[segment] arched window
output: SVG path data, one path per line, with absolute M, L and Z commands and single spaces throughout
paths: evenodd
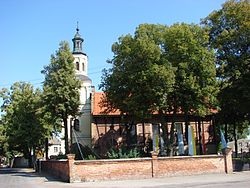
M 82 71 L 85 71 L 85 67 L 83 62 L 82 65 Z
M 76 70 L 79 70 L 79 62 L 76 62 Z

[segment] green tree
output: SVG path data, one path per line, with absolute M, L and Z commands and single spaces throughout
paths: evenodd
M 208 27 L 210 34 L 210 45 L 216 50 L 217 64 L 217 73 L 218 77 L 221 82 L 221 86 L 219 98 L 221 108 L 220 115 L 221 123 L 233 125 L 235 132 L 243 126 L 238 126 L 246 120 L 250 120 L 249 113 L 250 108 L 249 104 L 250 94 L 250 65 L 249 61 L 250 57 L 250 3 L 246 0 L 230 0 L 223 4 L 221 9 L 213 12 L 203 20 L 203 24 Z M 237 148 L 237 133 L 234 134 L 235 146 Z M 242 132 L 240 129 L 238 132 Z
M 54 116 L 50 113 L 52 112 L 47 111 L 47 107 L 44 100 L 40 100 L 39 103 L 40 108 L 37 111 L 36 115 L 40 124 L 44 127 L 45 131 L 44 134 L 46 135 L 45 138 L 44 148 L 45 150 L 45 158 L 48 159 L 49 157 L 48 155 L 49 139 L 61 132 L 61 119 L 56 116 Z M 41 99 L 45 98 L 44 97 L 42 92 Z M 40 150 L 42 149 L 41 147 Z
M 1 156 L 5 156 L 7 151 L 8 144 L 7 142 L 7 138 L 5 128 L 3 124 L 1 118 L 0 120 L 0 159 L 1 161 Z
M 173 105 L 170 106 L 179 108 L 183 112 L 188 114 L 192 114 L 200 116 L 204 116 L 210 113 L 211 108 L 213 108 L 216 103 L 217 86 L 216 77 L 216 68 L 214 62 L 215 58 L 213 50 L 208 48 L 208 33 L 204 29 L 197 25 L 189 25 L 184 23 L 182 24 L 175 24 L 168 29 L 165 36 L 165 54 L 167 59 L 176 70 L 175 79 L 175 84 L 174 89 L 172 94 L 173 98 L 172 99 Z
M 221 9 L 213 12 L 201 22 L 208 27 L 209 31 L 210 39 L 211 46 L 216 49 L 217 62 L 218 70 L 218 75 L 222 81 L 232 82 L 238 79 L 241 75 L 249 72 L 249 50 L 250 28 L 250 5 L 249 1 L 245 0 L 230 0 L 223 4 Z
M 61 42 L 59 49 L 56 54 L 51 56 L 51 63 L 47 66 L 45 66 L 42 72 L 45 76 L 45 80 L 43 86 L 44 94 L 42 99 L 44 102 L 46 111 L 49 112 L 52 117 L 60 118 L 63 122 L 65 137 L 65 151 L 67 155 L 69 153 L 68 134 L 68 129 L 67 120 L 69 116 L 74 116 L 78 114 L 79 110 L 80 101 L 79 100 L 79 90 L 81 86 L 80 81 L 76 78 L 74 70 L 74 63 L 73 65 L 74 58 L 70 50 L 68 42 Z
M 209 31 L 211 47 L 215 48 L 217 60 L 217 75 L 221 82 L 220 101 L 223 113 L 229 116 L 233 113 L 239 113 L 239 117 L 243 114 L 248 115 L 250 107 L 249 104 L 250 92 L 249 88 L 250 80 L 250 65 L 249 61 L 250 57 L 250 46 L 249 48 L 250 40 L 250 5 L 249 1 L 241 0 L 242 1 L 230 0 L 223 4 L 222 8 L 220 10 L 212 12 L 209 16 L 204 19 L 202 23 L 208 27 Z
M 169 112 L 174 112 L 174 116 L 180 110 L 186 114 L 194 114 L 200 116 L 204 116 L 211 113 L 211 108 L 215 106 L 217 90 L 216 79 L 216 71 L 214 61 L 214 52 L 208 48 L 208 33 L 202 28 L 196 25 L 180 24 L 176 24 L 170 27 L 161 25 L 143 24 L 138 27 L 135 33 L 135 36 L 127 35 L 119 38 L 119 42 L 114 43 L 112 47 L 114 54 L 113 60 L 107 61 L 114 66 L 110 69 L 104 71 L 101 87 L 106 94 L 105 105 L 110 109 L 119 109 L 123 113 L 138 117 L 142 119 L 149 116 L 154 112 L 158 112 L 162 114 Z M 174 120 L 171 129 L 170 141 L 164 136 L 165 140 L 169 143 L 173 143 Z M 172 148 L 172 144 L 168 148 Z
M 166 112 L 168 108 L 168 94 L 172 91 L 174 82 L 174 70 L 166 60 L 163 55 L 163 31 L 166 30 L 166 26 L 150 24 L 141 24 L 136 30 L 134 36 L 128 35 L 120 37 L 118 42 L 113 44 L 112 49 L 114 55 L 113 59 L 108 61 L 108 63 L 112 64 L 112 68 L 104 71 L 100 88 L 105 92 L 106 96 L 104 100 L 104 106 L 109 107 L 106 109 L 119 109 L 122 114 L 126 114 L 143 123 L 143 131 L 144 129 L 144 123 L 145 119 L 150 119 L 153 112 Z M 164 135 L 168 135 L 166 133 L 167 129 L 163 129 Z M 143 133 L 144 140 L 145 142 L 145 136 Z M 165 142 L 166 144 L 166 137 L 164 137 Z
M 3 100 L 2 110 L 4 113 L 2 119 L 8 144 L 8 151 L 15 151 L 22 152 L 25 157 L 29 159 L 29 164 L 31 167 L 32 163 L 31 152 L 37 148 L 42 146 L 44 142 L 45 134 L 45 129 L 40 123 L 36 115 L 39 108 L 40 99 L 41 93 L 39 89 L 35 90 L 34 91 L 33 86 L 28 83 L 21 82 L 17 82 L 12 85 L 10 89 L 3 89 L 0 93 Z
M 135 33 L 135 36 L 127 35 L 119 38 L 119 42 L 113 43 L 112 50 L 114 54 L 113 59 L 108 61 L 108 63 L 112 64 L 112 68 L 104 71 L 100 88 L 106 93 L 105 104 L 110 109 L 119 109 L 122 113 L 136 117 L 141 120 L 156 111 L 168 105 L 167 100 L 168 93 L 172 90 L 172 86 L 174 82 L 174 72 L 170 65 L 162 57 L 161 47 L 156 40 L 160 33 L 163 26 L 157 25 L 149 25 L 145 24 L 138 27 Z
M 166 30 L 164 37 L 164 48 L 167 61 L 176 69 L 175 74 L 175 80 L 174 89 L 170 96 L 169 101 L 171 107 L 170 111 L 173 112 L 173 116 L 174 116 L 171 128 L 169 145 L 170 143 L 171 145 L 174 137 L 173 133 L 176 113 L 179 111 L 183 112 L 186 116 L 186 132 L 187 134 L 188 120 L 188 115 L 194 115 L 202 117 L 211 113 L 211 109 L 216 107 L 216 98 L 218 91 L 216 79 L 216 75 L 215 58 L 213 50 L 208 48 L 209 37 L 206 30 L 197 25 L 181 23 L 183 24 L 174 24 Z M 170 152 L 173 147 L 170 145 Z

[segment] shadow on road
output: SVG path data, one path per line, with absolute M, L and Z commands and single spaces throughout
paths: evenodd
M 49 176 L 51 175 L 41 173 L 37 173 L 34 169 L 30 168 L 0 168 L 0 174 L 11 174 L 11 176 L 22 177 L 31 177 L 36 178 L 40 177 L 46 179 L 44 180 L 48 182 L 55 181 L 60 181 L 60 179 L 56 179 L 56 178 Z

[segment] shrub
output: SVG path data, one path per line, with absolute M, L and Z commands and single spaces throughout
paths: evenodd
M 136 158 L 141 157 L 140 151 L 136 148 L 130 149 L 125 148 L 127 147 L 123 147 L 119 148 L 113 148 L 107 153 L 107 157 L 110 159 L 114 159 L 127 158 Z

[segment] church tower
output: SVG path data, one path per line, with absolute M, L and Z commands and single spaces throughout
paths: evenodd
M 73 39 L 72 38 L 73 44 L 73 51 L 72 53 L 74 57 L 75 73 L 77 78 L 81 81 L 80 98 L 80 105 L 79 107 L 80 111 L 80 115 L 74 120 L 73 133 L 71 133 L 71 138 L 73 143 L 77 141 L 81 144 L 84 145 L 91 145 L 91 101 L 92 83 L 91 79 L 88 76 L 88 59 L 87 55 L 83 52 L 83 44 L 84 40 L 79 33 L 78 23 L 77 25 L 76 32 Z
M 74 64 L 75 62 L 76 75 L 83 75 L 87 76 L 88 65 L 88 61 L 87 56 L 83 51 L 83 47 L 82 46 L 84 41 L 80 34 L 79 33 L 79 29 L 77 25 L 76 31 L 76 35 L 75 33 L 73 40 L 72 38 L 73 44 L 73 52 L 72 52 L 75 59 Z

